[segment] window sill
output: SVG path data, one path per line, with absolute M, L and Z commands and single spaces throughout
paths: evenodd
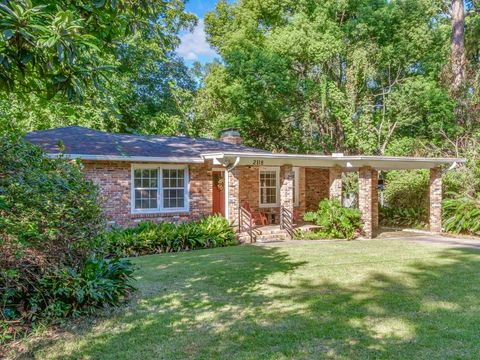
M 132 212 L 131 215 L 132 218 L 151 218 L 165 216 L 187 215 L 191 212 L 188 210 L 176 210 L 174 211 L 166 211 L 146 212 Z
M 265 210 L 272 209 L 276 209 L 280 208 L 280 205 L 276 204 L 273 204 L 269 205 L 259 205 L 259 209 L 263 209 Z

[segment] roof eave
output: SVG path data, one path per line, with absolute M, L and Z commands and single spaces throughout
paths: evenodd
M 99 161 L 117 161 L 140 162 L 151 162 L 174 163 L 204 163 L 204 159 L 201 157 L 162 157 L 140 156 L 130 156 L 108 155 L 101 155 L 79 154 L 55 153 L 48 153 L 47 156 L 52 158 L 65 157 L 63 158 L 74 159 L 86 160 Z
M 353 170 L 363 166 L 371 166 L 381 170 L 410 169 L 426 169 L 446 164 L 461 163 L 467 162 L 464 158 L 437 158 L 415 157 L 400 157 L 378 156 L 340 156 L 303 154 L 255 153 L 219 152 L 214 153 L 205 153 L 201 155 L 205 159 L 210 159 L 243 158 L 244 160 L 240 164 L 248 163 L 248 160 L 255 159 L 260 159 L 266 161 L 265 165 L 272 165 L 277 164 L 282 161 L 286 161 L 294 165 L 305 166 L 308 164 L 312 166 L 339 166 Z

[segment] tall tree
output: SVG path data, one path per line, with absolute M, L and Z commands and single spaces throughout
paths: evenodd
M 0 72 L 13 79 L 12 86 L 3 91 L 0 101 L 0 132 L 27 131 L 75 124 L 110 131 L 174 134 L 195 132 L 184 106 L 194 94 L 196 85 L 187 67 L 174 51 L 179 43 L 178 32 L 194 23 L 193 16 L 184 12 L 182 0 L 169 0 L 153 4 L 148 15 L 139 11 L 137 20 L 141 22 L 133 31 L 113 30 L 115 35 L 104 41 L 95 59 L 102 68 L 98 76 L 80 72 L 84 78 L 82 83 L 72 82 L 77 87 L 71 95 L 81 97 L 81 101 L 65 101 L 65 95 L 69 96 L 68 85 L 62 90 L 51 86 L 51 82 L 59 78 L 63 79 L 69 71 L 68 64 L 58 63 L 57 54 L 53 54 L 51 73 L 39 73 L 43 66 L 35 62 L 27 62 L 23 68 L 17 64 L 9 68 L 0 66 Z M 99 16 L 105 12 L 114 25 L 117 21 L 115 15 L 123 18 L 118 20 L 121 29 L 127 9 L 111 9 L 109 2 L 96 2 L 92 13 L 88 13 L 83 16 Z M 27 50 L 20 50 L 16 42 L 7 42 L 8 54 L 12 55 L 16 51 L 27 51 L 39 55 L 46 51 L 39 41 L 29 44 Z M 78 59 L 87 55 L 71 45 L 75 52 L 73 67 L 84 66 Z M 91 29 L 83 29 L 78 32 L 90 34 L 88 38 L 99 36 L 103 39 L 110 30 L 98 33 Z M 21 5 L 33 8 L 38 5 L 27 1 L 6 4 L 16 9 Z M 66 7 L 77 6 L 83 2 L 60 2 Z M 126 5 L 134 6 L 136 1 L 127 0 Z M 122 6 L 123 2 L 114 2 L 114 6 Z M 138 6 L 149 6 L 149 2 L 143 2 Z M 25 28 L 31 19 L 26 16 Z M 48 9 L 51 13 L 56 9 Z
M 320 2 L 299 0 L 245 0 L 232 4 L 222 0 L 214 12 L 206 16 L 206 29 L 209 40 L 223 58 L 223 64 L 213 67 L 206 77 L 199 96 L 199 117 L 209 118 L 213 131 L 224 125 L 238 125 L 253 145 L 301 151 L 384 153 L 398 152 L 394 147 L 401 147 L 403 152 L 416 152 L 414 141 L 441 132 L 454 133 L 452 100 L 436 79 L 448 61 L 448 21 L 441 12 L 444 0 L 393 0 L 327 0 Z
M 139 0 L 5 0 L 0 3 L 0 32 L 2 36 L 0 40 L 0 90 L 19 93 L 42 92 L 52 98 L 57 92 L 70 98 L 82 96 L 82 90 L 91 84 L 98 84 L 101 78 L 115 63 L 114 53 L 118 44 L 124 41 L 126 37 L 133 36 L 147 30 L 159 39 L 194 20 L 193 15 L 184 12 L 184 2 L 180 0 L 145 1 Z M 171 37 L 165 36 L 166 41 L 165 46 L 169 46 L 168 41 Z
M 465 36 L 465 15 L 464 0 L 451 0 L 451 23 L 452 27 L 451 44 L 451 55 L 452 77 L 452 81 L 451 86 L 453 91 L 455 92 L 459 90 L 465 82 L 466 74 Z

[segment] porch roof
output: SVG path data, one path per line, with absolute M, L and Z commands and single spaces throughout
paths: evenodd
M 424 157 L 404 157 L 382 156 L 363 156 L 365 155 L 352 156 L 339 154 L 327 155 L 305 154 L 268 153 L 246 152 L 213 152 L 211 153 L 203 153 L 202 156 L 205 160 L 213 160 L 214 164 L 229 167 L 233 167 L 239 165 L 271 166 L 280 165 L 288 165 L 310 167 L 341 167 L 348 171 L 353 171 L 365 166 L 370 166 L 378 170 L 399 170 L 422 169 L 429 169 L 443 165 L 452 166 L 456 164 L 467 162 L 464 158 Z

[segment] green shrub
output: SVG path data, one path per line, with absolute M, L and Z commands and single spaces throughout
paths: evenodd
M 428 171 L 422 170 L 417 171 L 392 171 L 387 173 L 385 181 L 384 200 L 389 208 L 416 209 L 428 209 L 428 194 L 429 178 Z
M 428 219 L 428 212 L 426 208 L 407 208 L 385 207 L 379 207 L 379 222 L 382 226 L 393 227 L 403 227 L 422 228 L 426 228 L 428 224 L 427 217 Z
M 333 199 L 329 200 L 324 200 L 319 203 L 318 211 L 305 213 L 304 220 L 307 221 L 314 222 L 319 228 L 317 233 L 323 238 L 341 238 L 352 239 L 357 236 L 358 236 L 361 230 L 361 214 L 359 210 L 354 208 L 344 208 L 338 200 Z
M 297 229 L 294 231 L 293 238 L 295 240 L 319 240 L 323 238 L 325 238 L 324 237 L 321 232 L 320 232 L 316 230 L 309 230 Z
M 100 204 L 98 189 L 92 182 L 86 180 L 80 163 L 62 158 L 49 159 L 42 150 L 18 138 L 0 137 L 0 333 L 3 340 L 15 335 L 16 330 L 25 331 L 38 321 L 47 321 L 58 316 L 65 316 L 82 311 L 84 307 L 99 306 L 104 303 L 113 303 L 131 289 L 120 278 L 129 278 L 131 269 L 120 260 L 89 260 L 94 253 L 102 254 L 103 249 L 98 249 L 97 237 L 104 229 L 105 224 Z
M 445 231 L 455 233 L 464 233 L 474 235 L 480 235 L 480 199 L 477 197 L 465 196 L 458 197 L 444 200 L 442 206 L 443 227 Z
M 404 226 L 422 228 L 428 224 L 429 195 L 429 170 L 419 170 L 417 171 L 391 171 L 386 174 L 386 184 L 384 192 L 385 207 L 379 210 L 379 221 L 382 226 Z M 442 177 L 442 190 L 444 195 L 444 199 L 455 197 L 459 194 L 474 194 L 477 181 L 474 177 L 472 172 L 465 168 L 461 168 L 453 171 L 446 172 Z
M 232 245 L 236 243 L 236 235 L 226 219 L 222 216 L 215 215 L 200 219 L 202 220 L 177 224 L 164 222 L 157 223 L 149 222 L 141 222 L 135 227 L 124 229 L 115 229 L 103 235 L 103 238 L 110 253 L 124 256 L 136 256 L 149 254 L 199 249 Z
M 134 268 L 128 259 L 107 259 L 92 257 L 86 261 L 85 265 L 79 270 L 69 267 L 65 267 L 56 271 L 49 273 L 40 280 L 38 290 L 30 299 L 31 307 L 37 311 L 30 316 L 39 315 L 43 318 L 61 318 L 93 310 L 106 304 L 115 305 L 128 296 L 134 289 L 130 282 Z
M 79 266 L 89 256 L 93 246 L 93 239 L 105 228 L 101 208 L 98 202 L 98 190 L 91 182 L 86 180 L 79 163 L 60 159 L 49 159 L 42 150 L 19 139 L 1 137 L 0 142 L 0 204 L 0 269 L 9 269 L 8 276 L 0 276 L 0 286 L 26 290 L 47 270 L 64 266 Z
M 203 234 L 204 238 L 204 243 L 202 247 L 212 247 L 221 246 L 232 245 L 237 243 L 236 235 L 229 223 L 223 216 L 214 215 L 202 219 L 198 222 L 198 226 Z

